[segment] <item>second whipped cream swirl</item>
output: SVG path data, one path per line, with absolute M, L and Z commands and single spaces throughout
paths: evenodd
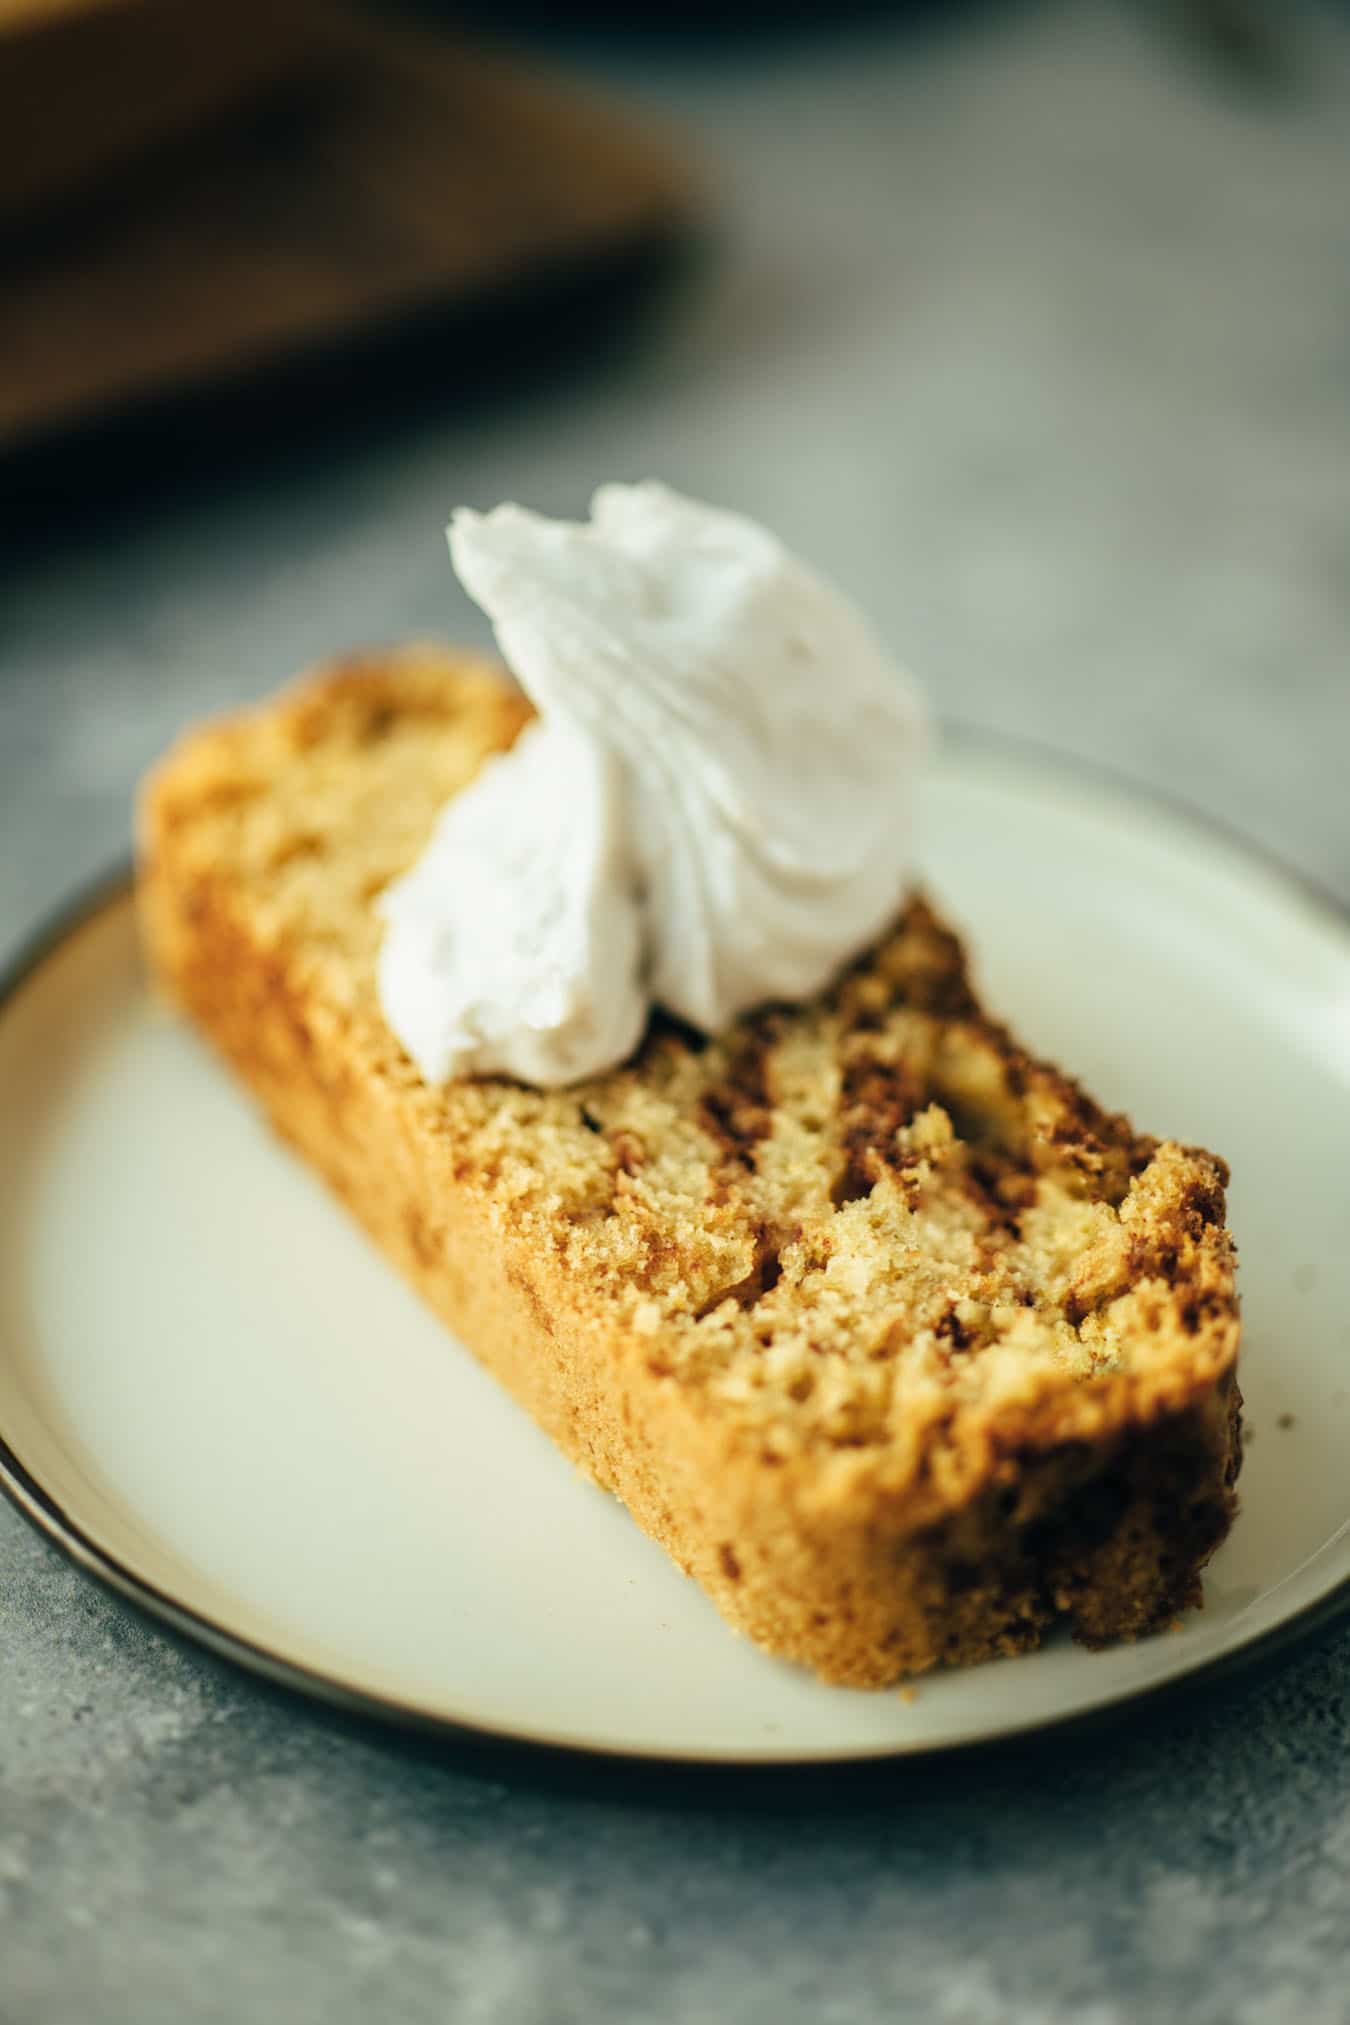
M 924 741 L 920 701 L 851 606 L 756 523 L 648 484 L 599 488 L 587 523 L 553 522 L 515 505 L 456 514 L 448 534 L 455 570 L 490 619 L 506 661 L 539 713 L 508 753 L 492 759 L 444 811 L 420 860 L 387 893 L 378 986 L 388 1022 L 428 1082 L 498 1072 L 550 1088 L 611 1069 L 636 1047 L 653 1003 L 711 1034 L 757 1002 L 808 998 L 881 931 L 898 906 L 907 871 L 915 767 Z

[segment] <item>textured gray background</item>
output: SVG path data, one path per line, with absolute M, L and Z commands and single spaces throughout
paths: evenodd
M 603 56 L 604 75 L 684 125 L 721 187 L 723 244 L 605 370 L 549 376 L 514 403 L 432 400 L 381 427 L 334 425 L 323 445 L 69 524 L 0 555 L 0 946 L 125 843 L 131 781 L 178 723 L 339 646 L 419 630 L 477 631 L 451 580 L 439 530 L 452 503 L 509 497 L 575 511 L 596 479 L 654 473 L 761 514 L 851 586 L 952 715 L 1029 732 L 1121 767 L 1218 815 L 1350 899 L 1350 31 L 1295 9 L 1302 60 L 1287 91 L 1243 96 L 1182 56 L 1141 6 L 983 9 L 958 30 L 857 26 L 829 39 L 707 55 L 654 45 Z M 445 1761 L 326 1717 L 163 1640 L 79 1580 L 6 1509 L 0 1510 L 0 2021 L 481 2020 L 1061 2020 L 1350 2020 L 1350 1628 L 1263 1673 L 1090 1735 L 843 1786 L 781 1784 L 773 1813 L 728 1790 L 683 1797 Z

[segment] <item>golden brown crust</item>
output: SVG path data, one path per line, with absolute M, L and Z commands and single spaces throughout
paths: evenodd
M 261 711 L 191 735 L 148 783 L 141 812 L 142 908 L 153 969 L 415 1285 L 571 1456 L 620 1497 L 741 1630 L 834 1680 L 875 1685 L 937 1663 L 1024 1648 L 1060 1615 L 1093 1642 L 1156 1629 L 1199 1596 L 1198 1570 L 1232 1521 L 1238 1453 L 1237 1312 L 1221 1163 L 1201 1150 L 1141 1138 L 980 1012 L 959 944 L 922 899 L 812 1007 L 762 1009 L 710 1044 L 658 1018 L 632 1064 L 569 1092 L 538 1093 L 498 1080 L 427 1089 L 386 1030 L 374 991 L 378 891 L 414 858 L 440 805 L 525 723 L 527 707 L 486 668 L 433 648 L 329 670 Z

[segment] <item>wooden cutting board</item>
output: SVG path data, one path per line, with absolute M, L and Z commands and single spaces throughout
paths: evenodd
M 300 12 L 262 0 L 231 0 L 230 6 L 184 4 L 184 0 L 0 0 L 0 233 L 43 224 L 51 206 L 77 193 L 130 157 L 200 128 L 266 85 L 299 68 L 304 56 L 304 21 Z
M 678 232 L 691 214 L 691 178 L 674 150 L 609 109 L 468 46 L 328 8 L 306 8 L 301 62 L 281 61 L 293 38 L 277 36 L 269 81 L 184 136 L 133 151 L 94 177 L 47 179 L 62 201 L 32 208 L 22 229 L 0 230 L 0 454 L 96 417 L 295 361 L 432 310 L 488 297 L 532 277 L 584 265 Z

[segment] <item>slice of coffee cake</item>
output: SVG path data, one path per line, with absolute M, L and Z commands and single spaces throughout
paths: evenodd
M 813 1004 L 759 1010 L 710 1043 L 658 1017 L 631 1063 L 560 1093 L 489 1079 L 428 1088 L 389 1032 L 377 998 L 378 894 L 417 857 L 441 805 L 525 724 L 529 710 L 487 666 L 437 649 L 415 649 L 322 672 L 266 707 L 190 734 L 147 783 L 141 810 L 141 894 L 153 971 L 413 1284 L 557 1441 L 701 1582 L 733 1626 L 833 1681 L 875 1686 L 932 1666 L 1029 1648 L 1060 1617 L 1090 1644 L 1153 1631 L 1200 1597 L 1199 1571 L 1232 1522 L 1238 1465 L 1237 1312 L 1222 1163 L 1202 1150 L 1137 1136 L 980 1011 L 959 944 L 922 899 L 911 899 L 888 936 Z

